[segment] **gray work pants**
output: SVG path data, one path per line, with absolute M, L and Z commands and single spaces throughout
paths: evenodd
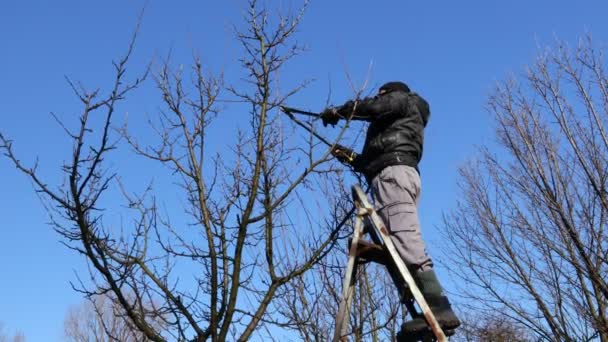
M 431 269 L 433 265 L 431 260 L 426 251 L 425 244 L 422 239 L 417 208 L 421 184 L 420 177 L 417 171 L 412 167 L 401 165 L 387 166 L 372 179 L 372 188 L 375 204 L 375 208 L 387 226 L 393 242 L 401 257 L 410 270 L 423 272 Z

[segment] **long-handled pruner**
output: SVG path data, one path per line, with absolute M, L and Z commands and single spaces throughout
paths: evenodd
M 311 116 L 320 117 L 320 114 L 304 111 L 297 109 L 284 106 L 280 106 L 281 110 L 287 115 L 288 115 L 293 122 L 302 127 L 308 131 L 314 136 L 322 142 L 328 146 L 332 148 L 332 154 L 336 156 L 340 155 L 340 157 L 346 159 L 350 163 L 354 162 L 355 157 L 355 153 L 349 149 L 343 150 L 341 145 L 329 142 L 329 141 L 318 134 L 314 130 L 311 126 L 298 120 L 293 114 L 294 113 L 302 114 Z
M 310 116 L 317 118 L 319 118 L 322 116 L 318 113 L 310 112 L 311 111 L 306 111 L 295 108 L 285 106 L 281 106 L 281 110 L 286 113 L 293 113 L 305 115 Z
M 289 116 L 292 121 L 301 127 L 305 129 L 322 142 L 328 146 L 332 147 L 335 145 L 314 131 L 314 129 L 309 125 L 298 120 L 293 114 L 294 113 L 307 115 L 309 116 L 320 117 L 321 114 L 304 111 L 297 109 L 284 106 L 280 106 L 281 110 L 287 115 Z

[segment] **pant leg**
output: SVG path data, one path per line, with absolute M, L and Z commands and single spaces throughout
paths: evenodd
M 423 271 L 432 269 L 433 264 L 426 251 L 425 243 L 422 239 L 417 208 L 420 191 L 420 177 L 414 168 L 403 165 L 387 166 L 372 180 L 372 190 L 376 209 L 387 226 L 392 240 L 399 254 L 407 266 L 412 270 Z

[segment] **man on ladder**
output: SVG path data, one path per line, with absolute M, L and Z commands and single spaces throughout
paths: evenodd
M 340 119 L 369 121 L 369 125 L 364 146 L 361 155 L 339 145 L 332 150 L 332 154 L 341 162 L 352 165 L 355 170 L 364 174 L 371 187 L 376 209 L 390 231 L 391 238 L 400 256 L 408 267 L 435 317 L 444 330 L 453 330 L 460 325 L 460 321 L 452 310 L 433 269 L 433 263 L 427 253 L 421 234 L 417 210 L 421 184 L 418 167 L 423 152 L 423 132 L 430 115 L 429 105 L 422 97 L 411 91 L 407 85 L 401 82 L 389 82 L 380 87 L 378 93 L 375 97 L 354 101 L 349 101 L 339 107 L 329 107 L 320 114 L 324 125 L 335 125 Z M 403 324 L 401 333 L 418 332 L 427 328 L 424 318 L 418 317 Z

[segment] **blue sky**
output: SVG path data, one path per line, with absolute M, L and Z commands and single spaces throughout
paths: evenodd
M 307 52 L 296 59 L 284 74 L 286 85 L 313 78 L 314 82 L 292 100 L 293 105 L 321 111 L 331 83 L 331 103 L 340 104 L 352 95 L 346 73 L 359 83 L 369 76 L 371 92 L 385 81 L 402 80 L 430 101 L 432 114 L 426 134 L 425 154 L 421 167 L 423 178 L 421 218 L 431 254 L 436 256 L 441 244 L 436 233 L 442 212 L 451 209 L 459 195 L 456 185 L 458 167 L 474 154 L 475 146 L 492 142 L 492 124 L 483 107 L 496 81 L 522 72 L 544 46 L 553 44 L 555 37 L 575 45 L 577 37 L 589 32 L 597 44 L 608 42 L 607 3 L 602 1 L 405 1 L 311 1 L 296 39 L 307 47 Z M 0 6 L 0 130 L 15 140 L 15 147 L 24 162 L 31 162 L 38 156 L 41 169 L 52 185 L 60 180 L 58 161 L 67 157 L 70 147 L 49 113 L 68 119 L 77 116 L 79 106 L 64 79 L 66 75 L 91 87 L 107 86 L 112 76 L 111 60 L 123 53 L 144 1 L 58 1 L 2 0 Z M 29 181 L 4 159 L 0 160 L 0 320 L 9 331 L 22 330 L 29 341 L 61 341 L 63 320 L 68 307 L 82 301 L 68 283 L 75 280 L 75 272 L 85 272 L 83 258 L 61 246 L 58 235 L 46 224 L 48 219 Z M 130 72 L 139 73 L 149 61 L 166 57 L 170 50 L 172 63 L 189 65 L 195 52 L 215 71 L 224 70 L 228 83 L 241 76 L 237 60 L 240 50 L 233 37 L 232 25 L 242 26 L 242 14 L 246 6 L 245 1 L 165 1 L 149 0 Z M 143 88 L 120 111 L 134 116 L 154 113 L 157 104 L 153 87 Z M 271 6 L 288 7 L 289 1 L 267 1 Z M 216 134 L 228 134 L 219 127 Z

